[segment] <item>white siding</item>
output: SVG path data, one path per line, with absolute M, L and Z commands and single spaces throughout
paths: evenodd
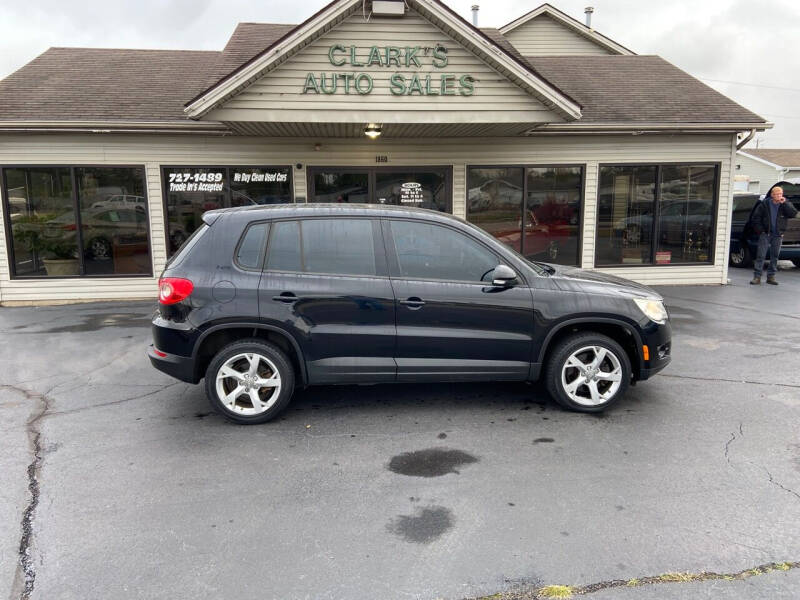
M 571 55 L 606 55 L 614 53 L 563 25 L 547 15 L 541 15 L 512 30 L 505 35 L 509 42 L 524 56 Z
M 751 182 L 748 191 L 763 194 L 774 184 L 784 177 L 783 171 L 757 160 L 751 158 L 740 153 L 736 153 L 736 164 L 741 167 L 735 170 L 735 175 L 740 176 L 748 176 Z M 757 181 L 757 185 L 752 184 Z
M 292 165 L 296 196 L 306 197 L 306 166 L 375 166 L 375 155 L 388 156 L 387 166 L 453 165 L 453 206 L 455 215 L 466 217 L 466 165 L 531 164 L 584 164 L 586 169 L 582 266 L 592 267 L 594 259 L 594 233 L 597 205 L 597 177 L 599 164 L 675 162 L 713 162 L 721 164 L 721 190 L 714 264 L 688 267 L 641 267 L 605 269 L 616 274 L 647 283 L 724 283 L 731 187 L 731 135 L 660 136 L 574 136 L 530 138 L 475 138 L 400 140 L 381 139 L 377 141 L 341 139 L 274 139 L 254 137 L 221 137 L 118 135 L 12 135 L 0 137 L 0 164 L 117 164 L 146 165 L 153 259 L 155 276 L 163 269 L 166 256 L 161 178 L 160 165 L 234 165 L 239 164 Z M 5 243 L 0 246 L 0 292 L 3 302 L 103 298 L 155 298 L 157 277 L 57 280 L 10 280 Z
M 220 108 L 209 113 L 206 118 L 219 121 L 336 122 L 425 123 L 448 122 L 542 122 L 562 121 L 530 95 L 488 66 L 418 14 L 408 11 L 405 17 L 398 19 L 373 17 L 366 23 L 360 13 L 352 16 L 229 100 Z M 418 54 L 422 67 L 331 65 L 328 48 L 336 44 L 358 47 L 357 59 L 366 63 L 366 52 L 372 46 L 419 47 L 432 49 L 441 43 L 447 50 L 448 65 L 442 69 L 432 66 L 432 55 Z M 442 74 L 454 75 L 456 91 L 459 77 L 469 75 L 475 78 L 474 93 L 468 97 L 457 93 L 451 96 L 421 95 L 392 95 L 388 78 L 397 71 L 409 80 L 416 73 L 424 81 L 427 74 L 438 87 Z M 336 94 L 302 93 L 309 72 L 319 81 L 322 73 L 326 73 L 329 89 L 334 75 L 367 73 L 373 77 L 374 87 L 370 94 L 343 93 L 340 82 Z

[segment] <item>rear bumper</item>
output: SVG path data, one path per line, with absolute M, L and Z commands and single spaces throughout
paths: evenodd
M 195 373 L 195 369 L 194 360 L 190 357 L 186 357 L 168 354 L 163 357 L 156 354 L 154 345 L 151 344 L 147 351 L 148 357 L 155 368 L 175 378 L 188 383 L 196 384 L 199 380 Z

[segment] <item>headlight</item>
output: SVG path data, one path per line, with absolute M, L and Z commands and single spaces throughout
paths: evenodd
M 634 298 L 633 300 L 642 312 L 651 320 L 659 324 L 663 324 L 668 320 L 668 315 L 662 300 L 643 298 Z

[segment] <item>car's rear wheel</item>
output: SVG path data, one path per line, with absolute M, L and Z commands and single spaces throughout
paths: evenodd
M 272 344 L 258 340 L 246 340 L 227 345 L 215 355 L 208 368 L 205 379 L 206 392 L 212 406 L 225 417 L 237 423 L 248 424 L 262 423 L 271 420 L 283 410 L 291 399 L 294 389 L 294 372 L 289 360 L 281 350 Z
M 752 267 L 753 262 L 748 248 L 746 244 L 740 245 L 740 249 L 735 252 L 731 251 L 729 257 L 731 266 L 742 268 L 748 268 Z
M 601 412 L 616 402 L 626 391 L 630 383 L 631 369 L 629 357 L 622 347 L 614 340 L 602 334 L 591 332 L 575 333 L 559 342 L 550 356 L 545 373 L 545 383 L 548 391 L 555 401 L 565 408 L 581 412 Z

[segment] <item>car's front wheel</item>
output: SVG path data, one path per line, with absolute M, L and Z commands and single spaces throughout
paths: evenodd
M 565 408 L 581 412 L 601 412 L 617 401 L 625 392 L 630 384 L 631 370 L 629 357 L 622 347 L 614 340 L 602 334 L 591 332 L 575 333 L 559 342 L 550 356 L 545 373 L 545 383 L 548 391 L 555 401 Z
M 290 401 L 294 390 L 294 371 L 288 358 L 277 346 L 260 340 L 246 340 L 227 345 L 217 353 L 209 365 L 205 378 L 206 392 L 212 407 L 227 418 L 240 424 L 254 424 L 269 421 L 279 414 Z

